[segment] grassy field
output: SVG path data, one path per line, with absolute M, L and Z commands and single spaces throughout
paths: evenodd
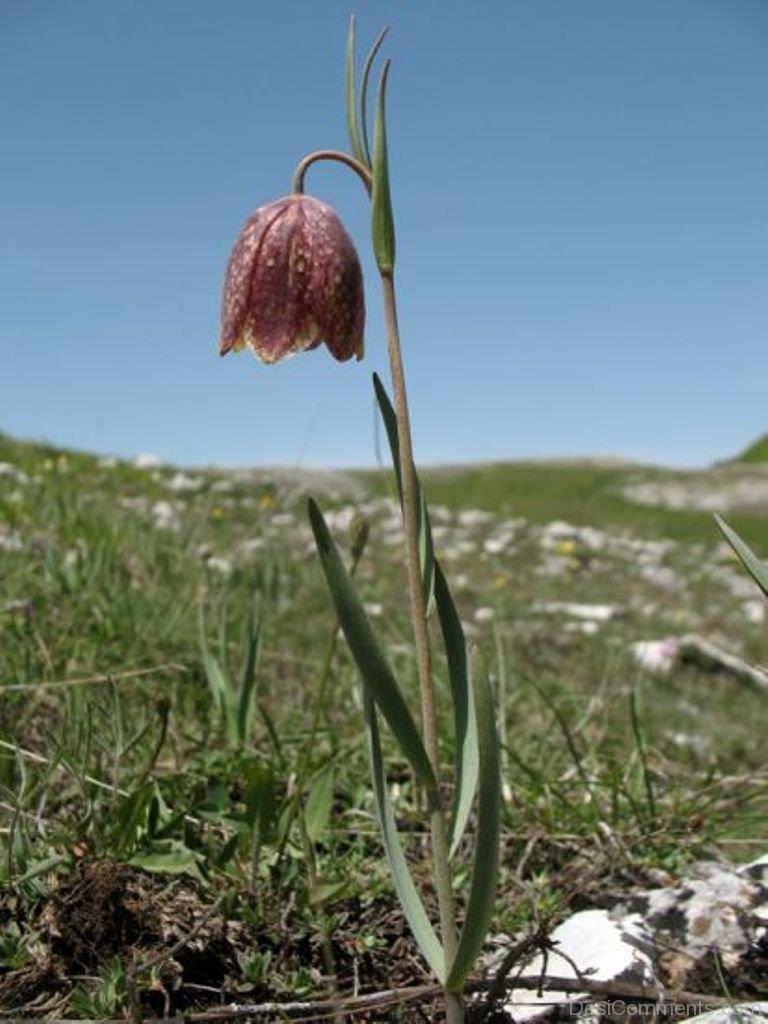
M 356 674 L 343 643 L 332 643 L 335 625 L 306 520 L 305 497 L 312 490 L 346 550 L 352 517 L 365 516 L 372 532 L 357 572 L 358 587 L 414 708 L 416 687 L 400 566 L 398 511 L 385 475 L 194 471 L 125 463 L 0 439 L 0 1013 L 92 1018 L 183 1010 L 239 999 L 295 999 L 423 981 L 422 969 L 391 890 L 373 815 Z M 722 510 L 759 552 L 768 553 L 768 503 L 762 508 L 762 467 L 682 474 L 650 468 L 582 463 L 512 463 L 425 472 L 438 550 L 452 582 L 478 666 L 493 679 L 501 721 L 505 784 L 503 867 L 494 931 L 498 935 L 531 933 L 578 907 L 601 905 L 660 870 L 674 874 L 702 855 L 744 860 L 767 851 L 765 729 L 768 695 L 726 675 L 683 663 L 666 676 L 640 669 L 629 648 L 633 643 L 695 632 L 755 665 L 768 662 L 761 598 L 717 533 L 709 508 L 679 507 L 686 494 L 723 496 Z M 397 815 L 414 853 L 423 850 L 419 799 L 408 772 L 391 749 L 390 774 Z M 442 738 L 448 766 L 451 740 L 447 724 Z M 676 507 L 648 502 L 658 492 Z M 421 1019 L 393 1010 L 391 1020 Z

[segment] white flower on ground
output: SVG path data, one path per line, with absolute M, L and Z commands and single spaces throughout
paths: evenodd
M 636 663 L 646 670 L 662 675 L 666 675 L 672 670 L 678 654 L 679 642 L 676 637 L 669 637 L 661 640 L 654 640 L 638 641 L 631 644 L 629 649 Z

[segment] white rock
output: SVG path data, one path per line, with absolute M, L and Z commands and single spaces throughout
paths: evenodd
M 25 484 L 29 482 L 29 476 L 22 470 L 14 464 L 6 462 L 0 462 L 0 476 L 7 476 L 16 482 L 21 484 Z
M 157 501 L 151 507 L 151 515 L 155 525 L 159 528 L 174 530 L 178 529 L 180 524 L 177 512 L 173 505 L 167 501 Z
M 341 532 L 345 532 L 349 530 L 356 514 L 356 508 L 353 506 L 345 506 L 339 509 L 333 510 L 324 513 L 325 519 L 329 529 Z M 274 522 L 277 517 L 272 517 Z
M 369 617 L 377 618 L 383 616 L 384 612 L 384 608 L 382 604 L 377 602 L 364 602 L 363 605 L 365 611 Z
M 765 620 L 765 601 L 760 599 L 746 600 L 741 607 L 747 620 L 752 623 L 757 624 L 762 624 Z
M 247 556 L 266 547 L 266 541 L 263 537 L 247 538 L 238 544 L 238 550 L 243 554 Z
M 18 552 L 22 550 L 24 546 L 21 537 L 15 533 L 0 532 L 0 551 L 9 552 Z
M 430 517 L 433 523 L 448 524 L 453 518 L 451 511 L 447 507 L 440 505 L 430 506 Z
M 275 527 L 280 529 L 292 526 L 295 522 L 295 516 L 290 512 L 280 512 L 282 513 L 277 513 L 271 517 L 270 524 Z
M 476 609 L 474 613 L 474 621 L 479 624 L 482 624 L 492 622 L 495 618 L 495 610 L 490 607 L 484 606 Z
M 543 527 L 540 536 L 540 544 L 547 549 L 554 549 L 565 541 L 572 541 L 582 547 L 595 551 L 604 549 L 607 544 L 607 537 L 603 532 L 592 527 L 579 527 L 563 521 L 553 521 Z
M 752 1003 L 737 1003 L 732 1006 L 709 1011 L 686 1019 L 689 1024 L 740 1024 L 764 1024 L 768 1015 L 768 1002 L 756 1001 Z
M 692 962 L 709 955 L 714 948 L 727 964 L 732 964 L 749 949 L 756 937 L 758 922 L 754 912 L 765 900 L 768 894 L 760 883 L 729 865 L 713 862 L 705 862 L 695 866 L 688 876 L 673 885 L 639 894 L 630 901 L 633 908 L 642 912 L 647 926 L 653 931 L 668 932 L 675 947 L 686 960 L 687 970 Z
M 198 477 L 193 477 L 181 472 L 177 472 L 172 477 L 165 481 L 165 486 L 170 490 L 176 493 L 191 493 L 200 489 L 203 485 L 203 480 Z
M 162 460 L 156 454 L 150 453 L 140 453 L 134 457 L 133 463 L 136 468 L 145 469 L 157 468 L 162 465 Z
M 582 621 L 570 622 L 564 625 L 564 632 L 575 633 L 579 633 L 585 635 L 594 635 L 598 633 L 600 629 L 600 623 L 596 621 L 586 620 Z
M 470 509 L 459 512 L 457 519 L 460 526 L 467 528 L 472 528 L 485 525 L 493 520 L 493 515 L 486 511 L 475 509 Z
M 503 552 L 509 547 L 513 540 L 513 535 L 510 533 L 503 533 L 489 538 L 484 542 L 483 547 L 486 553 L 493 555 L 499 554 Z
M 683 585 L 681 580 L 671 567 L 651 563 L 640 566 L 640 576 L 647 582 L 663 590 L 670 591 L 680 590 Z
M 574 914 L 555 929 L 550 937 L 555 946 L 545 957 L 540 953 L 525 966 L 525 976 L 537 976 L 543 974 L 576 980 L 578 975 L 574 967 L 594 980 L 611 981 L 618 979 L 642 985 L 656 985 L 656 980 L 650 955 L 651 949 L 650 937 L 643 926 L 641 916 L 634 914 L 615 919 L 606 910 L 586 910 Z M 533 989 L 517 989 L 511 991 L 504 1008 L 517 1021 L 530 1020 L 552 1013 L 552 1003 L 560 1002 L 585 1001 L 587 995 L 547 991 L 539 997 Z
M 230 560 L 219 556 L 212 556 L 206 559 L 206 566 L 210 569 L 223 575 L 229 575 L 232 571 L 232 564 Z
M 619 606 L 603 604 L 590 604 L 570 602 L 548 601 L 534 602 L 534 611 L 550 614 L 559 614 L 574 618 L 590 620 L 594 622 L 603 622 L 608 621 L 621 614 L 622 610 Z

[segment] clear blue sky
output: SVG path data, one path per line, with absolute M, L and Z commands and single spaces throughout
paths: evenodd
M 398 278 L 418 459 L 427 462 L 568 454 L 612 453 L 675 464 L 697 464 L 725 456 L 768 429 L 768 4 L 763 0 L 501 0 L 485 3 L 367 2 L 358 6 L 360 41 L 367 42 L 384 22 L 391 26 L 390 144 L 399 251 Z M 294 162 L 313 147 L 344 146 L 343 51 L 350 3 L 242 0 L 4 0 L 0 6 L 0 308 L 0 430 L 122 456 L 146 450 L 181 463 L 369 464 L 373 458 L 371 370 L 387 371 L 377 281 L 370 268 L 365 199 L 354 177 L 333 166 L 312 170 L 307 189 L 336 206 L 356 239 L 367 268 L 368 321 L 366 362 L 337 365 L 323 349 L 267 368 L 246 354 L 219 360 L 216 351 L 221 282 L 231 243 L 250 210 L 289 191 Z

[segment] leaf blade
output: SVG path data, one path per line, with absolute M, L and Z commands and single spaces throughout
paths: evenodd
M 321 563 L 341 627 L 365 685 L 366 692 L 370 692 L 409 761 L 419 777 L 428 789 L 436 789 L 434 772 L 413 719 L 390 667 L 379 645 L 363 607 L 359 600 L 320 510 L 311 497 L 308 502 L 309 517 Z
M 445 957 L 443 948 L 426 913 L 423 903 L 411 875 L 400 843 L 393 811 L 388 794 L 375 706 L 370 694 L 364 691 L 364 714 L 368 736 L 370 761 L 375 800 L 386 853 L 396 891 L 408 923 L 420 949 L 436 976 L 442 982 L 445 976 Z
M 333 803 L 333 791 L 334 777 L 333 766 L 330 764 L 321 770 L 310 791 L 305 804 L 304 817 L 307 835 L 313 843 L 317 842 L 329 825 Z
M 357 98 L 355 80 L 355 53 L 356 49 L 355 16 L 351 15 L 349 25 L 345 61 L 345 94 L 347 127 L 350 144 L 353 155 L 357 160 L 364 162 L 365 155 L 362 147 L 357 119 Z
M 747 571 L 766 597 L 768 597 L 768 566 L 759 559 L 752 550 L 736 531 L 725 522 L 719 515 L 715 514 L 715 519 L 719 528 L 741 561 Z
M 427 614 L 429 614 L 434 600 L 435 574 L 434 546 L 431 525 L 428 510 L 419 479 L 416 474 L 417 499 L 419 504 L 419 551 L 421 568 L 422 586 Z M 374 373 L 373 378 L 375 394 L 384 424 L 391 453 L 401 507 L 403 502 L 402 481 L 399 448 L 399 436 L 396 413 L 378 374 Z
M 454 720 L 454 791 L 448 839 L 449 843 L 449 856 L 453 858 L 466 828 L 477 786 L 480 768 L 476 713 L 473 689 L 470 684 L 465 635 L 441 565 L 435 560 L 435 600 L 446 652 L 451 689 Z
M 364 63 L 360 89 L 360 117 L 361 139 L 366 165 L 371 168 L 371 160 L 367 128 L 367 99 L 368 85 L 373 63 L 378 52 L 389 30 L 386 26 L 378 35 L 369 52 Z
M 243 746 L 251 734 L 255 712 L 255 696 L 257 691 L 258 677 L 257 671 L 261 642 L 261 622 L 251 620 L 246 629 L 243 642 L 243 659 L 237 705 L 237 735 L 239 744 Z
M 475 855 L 465 920 L 461 932 L 457 949 L 449 970 L 445 988 L 452 991 L 459 991 L 484 943 L 494 906 L 499 860 L 499 851 L 501 795 L 499 747 L 495 721 L 493 696 L 488 678 L 482 675 L 475 685 L 475 695 L 480 763 L 478 801 L 478 818 Z

